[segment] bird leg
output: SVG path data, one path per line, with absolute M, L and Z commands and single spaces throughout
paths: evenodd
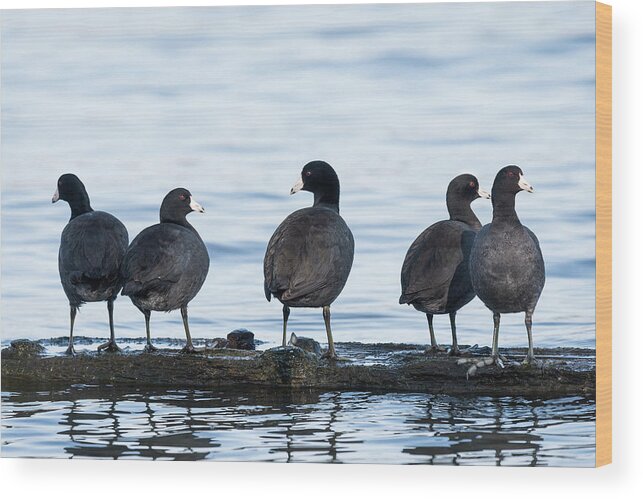
M 527 310 L 525 313 L 525 323 L 527 331 L 528 339 L 528 352 L 526 358 L 521 362 L 525 365 L 540 365 L 540 362 L 536 358 L 533 351 L 532 328 L 532 320 L 533 310 Z
M 434 332 L 433 325 L 433 314 L 426 313 L 428 323 L 430 335 L 431 346 L 426 349 L 424 353 L 435 353 L 439 352 L 444 351 L 437 343 Z
M 68 347 L 65 353 L 68 355 L 75 355 L 76 353 L 73 344 L 73 332 L 75 319 L 77 311 L 77 307 L 70 304 L 70 331 L 69 342 Z
M 452 336 L 452 346 L 449 352 L 449 356 L 460 356 L 460 351 L 458 347 L 456 329 L 456 312 L 451 312 L 449 315 L 450 319 Z
M 336 360 L 337 358 L 333 340 L 330 322 L 330 306 L 323 306 L 323 315 L 328 339 L 328 343 L 329 347 L 327 352 L 323 356 L 323 358 L 327 358 L 332 360 Z
M 145 317 L 146 331 L 146 336 L 147 340 L 146 345 L 144 348 L 144 353 L 155 353 L 158 349 L 152 345 L 151 341 L 150 326 L 150 321 L 151 311 L 149 310 L 141 309 L 141 310 Z
M 189 329 L 188 320 L 187 306 L 183 306 L 181 309 L 181 313 L 186 336 L 186 346 L 180 351 L 183 353 L 195 353 L 196 351 L 193 345 Z
M 109 299 L 107 302 L 108 313 L 109 317 L 110 337 L 109 341 L 99 346 L 98 349 L 99 352 L 103 350 L 110 352 L 120 352 L 121 350 L 117 345 L 115 339 L 114 327 L 113 316 L 113 299 Z
M 495 363 L 499 360 L 499 355 L 498 351 L 499 337 L 500 313 L 494 312 L 493 314 L 494 328 L 493 335 L 492 352 L 492 356 L 491 356 Z
M 282 346 L 285 347 L 287 346 L 287 342 L 286 338 L 287 332 L 287 323 L 289 316 L 290 312 L 290 308 L 285 304 L 284 303 L 282 313 L 283 311 L 283 337 Z

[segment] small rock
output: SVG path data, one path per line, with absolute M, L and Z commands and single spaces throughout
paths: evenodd
M 303 350 L 314 354 L 321 357 L 322 351 L 320 344 L 315 340 L 311 338 L 305 337 L 298 337 L 295 333 L 291 333 L 291 336 L 289 341 L 289 345 L 294 346 Z
M 227 335 L 227 343 L 226 348 L 244 350 L 255 350 L 254 335 L 252 332 L 246 329 L 238 329 L 231 332 Z
M 2 350 L 2 356 L 9 357 L 28 357 L 41 355 L 45 350 L 43 346 L 38 342 L 26 339 L 19 339 L 11 342 L 10 347 L 6 348 Z

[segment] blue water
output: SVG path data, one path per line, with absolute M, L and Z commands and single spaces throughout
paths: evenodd
M 226 391 L 188 390 L 159 391 L 134 389 L 128 391 L 82 386 L 62 390 L 5 390 L 2 394 L 2 457 L 185 460 L 201 460 L 344 463 L 485 465 L 508 466 L 593 466 L 595 461 L 595 401 L 581 397 L 527 399 L 519 397 L 450 397 L 441 395 L 356 392 L 331 392 L 262 390 Z
M 488 191 L 498 168 L 510 163 L 520 164 L 536 192 L 518 194 L 517 207 L 521 220 L 539 236 L 546 264 L 547 282 L 535 315 L 534 334 L 536 346 L 594 346 L 595 187 L 594 182 L 594 4 L 590 2 L 535 3 L 6 11 L 2 12 L 2 338 L 42 338 L 67 335 L 69 309 L 58 279 L 57 258 L 59 236 L 70 215 L 66 205 L 49 203 L 59 174 L 73 171 L 85 181 L 94 208 L 112 212 L 127 225 L 131 239 L 145 227 L 157 222 L 160 199 L 174 186 L 188 187 L 207 212 L 189 216 L 207 243 L 212 263 L 205 285 L 190 307 L 192 331 L 196 337 L 215 337 L 245 326 L 271 347 L 280 340 L 281 312 L 279 304 L 265 302 L 262 286 L 262 261 L 266 243 L 276 227 L 287 214 L 312 202 L 309 193 L 287 195 L 304 162 L 324 158 L 338 170 L 342 187 L 341 210 L 356 239 L 355 263 L 346 288 L 332 308 L 336 341 L 428 342 L 424 315 L 398 303 L 400 269 L 407 247 L 425 227 L 445 217 L 444 189 L 454 175 L 471 171 Z M 459 313 L 460 343 L 490 344 L 492 316 L 477 299 Z M 117 336 L 140 337 L 144 330 L 143 316 L 125 298 L 116 302 Z M 77 320 L 77 335 L 107 335 L 105 304 L 87 304 Z M 320 310 L 294 310 L 289 329 L 325 342 Z M 522 316 L 503 316 L 500 340 L 502 347 L 526 344 Z M 183 337 L 179 313 L 151 317 L 154 336 Z M 473 206 L 483 222 L 490 221 L 490 202 L 478 199 Z M 436 320 L 438 341 L 450 341 L 447 318 Z

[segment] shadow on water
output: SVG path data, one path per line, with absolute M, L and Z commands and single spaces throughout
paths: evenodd
M 300 462 L 419 464 L 471 464 L 541 466 L 593 466 L 595 401 L 580 397 L 541 399 L 470 397 L 454 398 L 440 395 L 262 389 L 246 387 L 239 391 L 223 390 L 212 391 L 190 390 L 168 391 L 133 389 L 125 391 L 108 388 L 78 386 L 67 389 L 42 391 L 21 388 L 19 392 L 3 391 L 2 417 L 3 427 L 2 453 L 4 457 L 42 457 L 170 460 L 203 460 Z

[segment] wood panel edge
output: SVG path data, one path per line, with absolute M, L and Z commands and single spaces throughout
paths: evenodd
M 612 463 L 612 6 L 596 2 L 596 174 L 596 363 L 596 467 Z

